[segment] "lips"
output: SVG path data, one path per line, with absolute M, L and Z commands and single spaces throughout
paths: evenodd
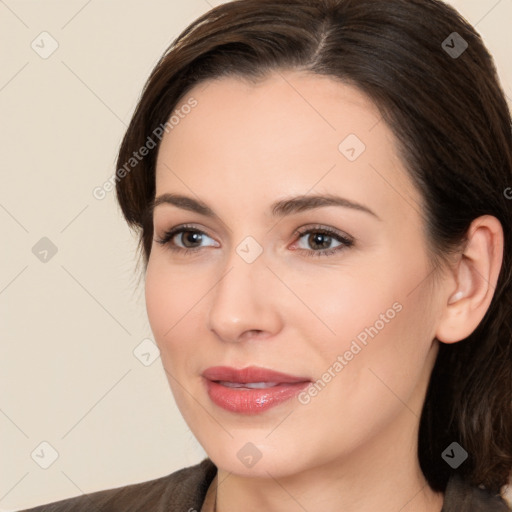
M 209 368 L 203 372 L 203 376 L 207 379 L 213 381 L 220 381 L 244 383 L 272 382 L 280 384 L 287 383 L 294 383 L 310 381 L 310 378 L 298 377 L 258 367 L 249 367 L 241 369 L 237 369 L 230 367 L 218 366 Z
M 211 400 L 217 405 L 228 411 L 243 414 L 258 414 L 278 405 L 290 399 L 310 384 L 311 380 L 306 377 L 295 376 L 258 367 L 249 367 L 241 369 L 221 366 L 207 368 L 202 374 L 205 380 L 208 394 Z

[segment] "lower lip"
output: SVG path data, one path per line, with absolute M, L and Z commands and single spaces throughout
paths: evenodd
M 231 388 L 206 379 L 207 390 L 210 398 L 215 404 L 222 408 L 231 412 L 246 414 L 257 414 L 263 412 L 292 398 L 298 394 L 311 383 L 310 382 L 290 383 L 284 383 L 272 387 L 260 389 L 238 388 Z

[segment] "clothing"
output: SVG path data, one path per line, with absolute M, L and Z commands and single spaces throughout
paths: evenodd
M 82 495 L 24 510 L 19 512 L 177 512 L 200 512 L 208 489 L 217 474 L 217 468 L 210 459 L 206 458 L 200 464 L 182 469 L 168 475 L 148 481 Z M 511 510 L 503 499 L 477 487 L 471 487 L 455 473 L 450 479 L 446 488 L 442 512 L 507 512 Z

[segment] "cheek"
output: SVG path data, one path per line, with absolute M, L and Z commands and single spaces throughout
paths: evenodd
M 184 348 L 194 350 L 194 342 L 201 338 L 195 334 L 194 330 L 199 325 L 197 317 L 200 313 L 199 303 L 204 292 L 198 281 L 187 279 L 177 271 L 166 268 L 157 261 L 150 259 L 146 273 L 145 290 L 146 306 L 149 322 L 157 344 L 165 362 L 169 354 L 180 357 L 185 352 Z
M 307 336 L 314 351 L 315 371 L 326 371 L 341 356 L 346 354 L 343 372 L 351 387 L 360 378 L 368 379 L 371 375 L 367 368 L 381 368 L 385 376 L 395 383 L 415 372 L 420 372 L 432 342 L 434 319 L 426 277 L 429 271 L 426 260 L 419 254 L 414 258 L 404 250 L 401 257 L 400 253 L 379 254 L 376 258 L 358 259 L 357 265 L 345 267 L 338 272 L 328 268 L 295 281 L 295 292 L 304 298 L 313 314 L 304 314 L 304 308 L 298 308 L 296 313 L 290 312 L 293 317 L 293 324 Z
M 393 308 L 393 304 L 400 301 L 404 295 L 400 282 L 395 281 L 396 277 L 389 272 L 389 264 L 384 258 L 353 258 L 354 262 L 337 268 L 324 268 L 287 277 L 289 281 L 293 282 L 294 292 L 305 304 L 309 310 L 299 303 L 295 303 L 295 309 L 287 309 L 290 315 L 289 324 L 299 325 L 319 351 L 327 354 L 347 350 L 351 340 L 361 334 L 360 338 L 364 339 L 365 329 L 378 322 L 379 327 L 382 322 L 380 318 L 381 314 L 394 319 L 397 307 Z
M 158 270 L 158 266 L 150 259 L 146 273 L 145 292 L 146 307 L 149 321 L 156 340 L 159 345 L 163 339 L 166 332 L 173 324 L 173 317 L 175 313 L 176 300 L 172 300 L 175 295 L 171 291 L 173 286 L 169 279 Z
M 331 333 L 318 322 L 317 323 L 328 336 L 318 336 L 320 343 L 324 343 L 327 350 L 340 339 L 341 345 L 335 348 L 341 349 L 355 337 L 373 339 L 370 333 L 378 332 L 374 338 L 384 338 L 387 332 L 392 339 L 395 335 L 401 340 L 406 336 L 410 337 L 412 332 L 421 333 L 429 322 L 431 290 L 428 289 L 430 268 L 426 255 L 422 250 L 422 240 L 418 238 L 417 230 L 411 229 L 404 234 L 409 235 L 405 240 L 391 236 L 387 241 L 374 249 L 350 253 L 339 268 L 325 268 L 316 270 L 314 275 L 304 275 L 300 277 L 296 287 L 297 294 L 305 298 L 310 308 L 323 323 L 330 328 Z M 406 335 L 406 329 L 412 329 Z
M 183 392 L 183 383 L 187 382 L 187 388 L 191 389 L 189 379 L 198 373 L 198 354 L 202 354 L 200 344 L 204 337 L 198 331 L 200 323 L 198 316 L 202 314 L 198 303 L 204 293 L 198 286 L 197 279 L 192 282 L 188 279 L 186 284 L 184 278 L 178 272 L 174 272 L 155 261 L 149 261 L 146 274 L 145 295 L 148 318 L 155 341 L 160 351 L 161 361 L 171 390 L 177 405 L 186 419 L 194 410 L 194 401 L 190 400 L 189 394 Z

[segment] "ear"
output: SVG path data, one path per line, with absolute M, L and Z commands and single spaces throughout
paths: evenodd
M 493 297 L 502 263 L 504 239 L 502 225 L 495 216 L 485 215 L 474 220 L 468 230 L 465 248 L 453 268 L 453 276 L 456 286 L 451 285 L 443 297 L 444 305 L 436 333 L 436 338 L 440 341 L 446 343 L 453 343 L 466 338 L 474 331 L 485 315 Z

